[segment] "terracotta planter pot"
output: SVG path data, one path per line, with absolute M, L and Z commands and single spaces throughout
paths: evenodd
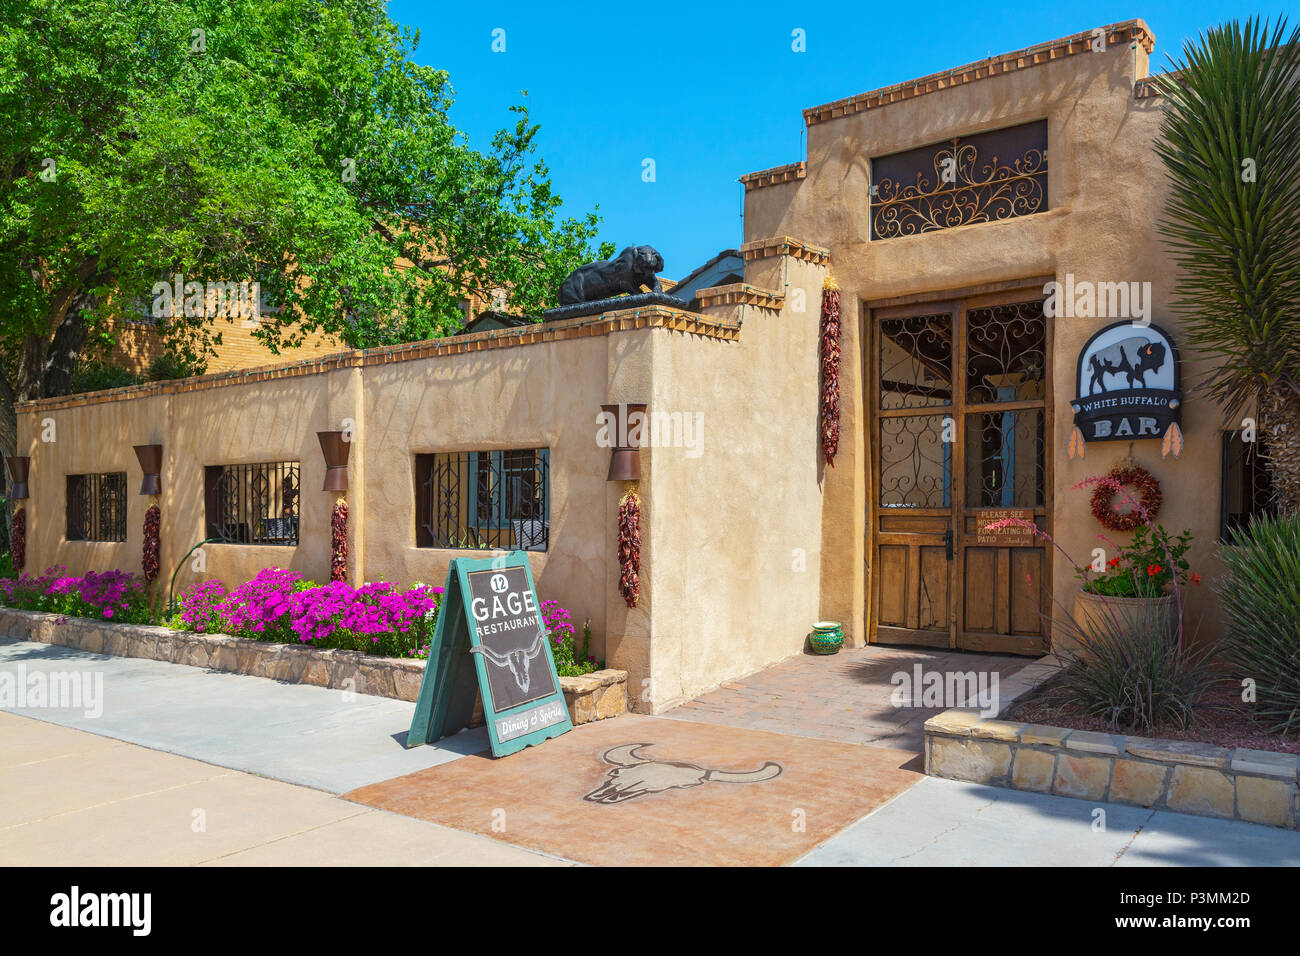
M 1086 644 L 1094 633 L 1107 633 L 1113 629 L 1112 618 L 1127 632 L 1135 630 L 1154 618 L 1160 621 L 1168 634 L 1173 637 L 1177 626 L 1176 595 L 1170 594 L 1156 598 L 1134 597 L 1107 597 L 1079 590 L 1076 594 L 1072 613 L 1080 631 L 1079 637 Z M 1053 635 L 1053 650 L 1079 651 L 1079 641 L 1074 634 L 1061 634 L 1058 628 Z

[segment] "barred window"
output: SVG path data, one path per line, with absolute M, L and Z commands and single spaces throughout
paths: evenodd
M 126 472 L 96 474 L 68 475 L 66 479 L 66 538 L 70 541 L 126 541 Z
M 1220 541 L 1229 541 L 1233 530 L 1247 526 L 1252 518 L 1274 513 L 1272 484 L 1262 459 L 1268 452 L 1260 437 L 1253 441 L 1242 441 L 1242 431 L 1224 431 L 1222 441 L 1222 491 Z
M 549 543 L 549 448 L 516 450 L 422 454 L 415 455 L 416 503 L 416 545 L 430 548 L 480 548 L 546 551 Z
M 205 471 L 205 493 L 206 537 L 228 543 L 285 546 L 296 546 L 299 541 L 299 503 L 300 481 L 299 463 L 294 461 L 206 466 Z
M 871 160 L 870 236 L 873 240 L 912 235 L 968 224 L 1003 220 L 1047 210 L 1047 121 L 1041 121 L 959 137 Z

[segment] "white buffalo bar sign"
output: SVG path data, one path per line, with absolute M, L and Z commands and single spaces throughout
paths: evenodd
M 1124 321 L 1110 325 L 1096 333 L 1084 347 L 1079 357 L 1076 399 L 1071 404 L 1076 416 L 1068 447 L 1069 457 L 1083 457 L 1087 441 L 1163 439 L 1163 454 L 1181 455 L 1183 441 L 1180 429 L 1182 395 L 1177 351 L 1168 335 L 1157 326 Z
M 445 590 L 407 743 L 408 748 L 437 740 L 469 725 L 476 696 L 481 696 L 493 756 L 504 756 L 572 729 L 542 619 L 526 553 L 516 551 L 507 556 L 482 560 L 452 559 Z

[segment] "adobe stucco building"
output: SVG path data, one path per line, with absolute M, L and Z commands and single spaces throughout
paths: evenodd
M 875 641 L 1040 653 L 1040 603 L 1071 602 L 1074 572 L 1039 539 L 989 539 L 979 530 L 990 514 L 1028 514 L 1075 556 L 1088 559 L 1100 529 L 1075 483 L 1130 455 L 1163 483 L 1165 526 L 1195 532 L 1192 563 L 1209 581 L 1225 501 L 1223 413 L 1192 396 L 1181 411 L 1182 457 L 1163 456 L 1159 438 L 1088 442 L 1085 460 L 1066 458 L 1080 352 L 1095 333 L 1130 315 L 1046 316 L 1046 282 L 1150 283 L 1150 319 L 1177 343 L 1180 326 L 1167 305 L 1175 277 L 1156 236 L 1165 174 L 1153 149 L 1162 103 L 1144 81 L 1154 40 L 1142 21 L 1131 21 L 807 110 L 808 160 L 745 176 L 744 283 L 699 291 L 699 313 L 656 306 L 218 375 L 22 405 L 21 446 L 31 458 L 28 568 L 139 568 L 144 508 L 133 445 L 161 443 L 163 582 L 194 544 L 220 531 L 202 575 L 183 563 L 178 587 L 205 575 L 238 583 L 270 564 L 328 577 L 330 506 L 316 432 L 349 428 L 350 578 L 442 582 L 449 558 L 491 547 L 529 547 L 539 591 L 591 619 L 597 654 L 630 673 L 634 707 L 655 711 L 800 651 L 815 620 L 841 620 L 850 644 Z M 629 610 L 618 592 L 617 509 L 625 484 L 605 479 L 611 452 L 597 441 L 601 405 L 643 402 L 674 425 L 702 422 L 697 445 L 680 432 L 642 450 L 643 533 L 640 602 Z M 832 468 L 823 460 L 819 427 L 819 302 L 832 272 L 842 295 L 841 442 Z M 1215 629 L 1208 593 L 1199 592 L 1190 613 Z M 1182 391 L 1195 385 L 1198 356 L 1182 353 Z M 126 474 L 125 495 L 102 477 Z M 112 500 L 86 504 L 104 486 Z

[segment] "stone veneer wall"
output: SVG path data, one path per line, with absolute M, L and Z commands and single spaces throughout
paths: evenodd
M 982 717 L 976 708 L 955 708 L 929 719 L 924 726 L 926 774 L 971 782 L 1098 801 L 1108 801 L 1244 821 L 1292 829 L 1300 828 L 1300 756 L 1240 748 L 1231 749 L 1197 743 L 1093 732 Z M 1049 657 L 1012 677 L 1014 692 L 1002 696 L 1003 708 L 1057 670 L 1054 659 Z
M 220 634 L 199 634 L 158 626 L 119 624 L 39 612 L 0 608 L 0 635 L 115 656 L 143 658 L 295 683 L 299 683 L 415 702 L 426 666 L 423 660 L 370 656 L 355 651 L 315 648 L 248 640 Z M 607 669 L 579 677 L 559 677 L 572 722 L 576 725 L 627 713 L 626 671 Z M 481 719 L 481 709 L 476 705 L 476 718 Z

